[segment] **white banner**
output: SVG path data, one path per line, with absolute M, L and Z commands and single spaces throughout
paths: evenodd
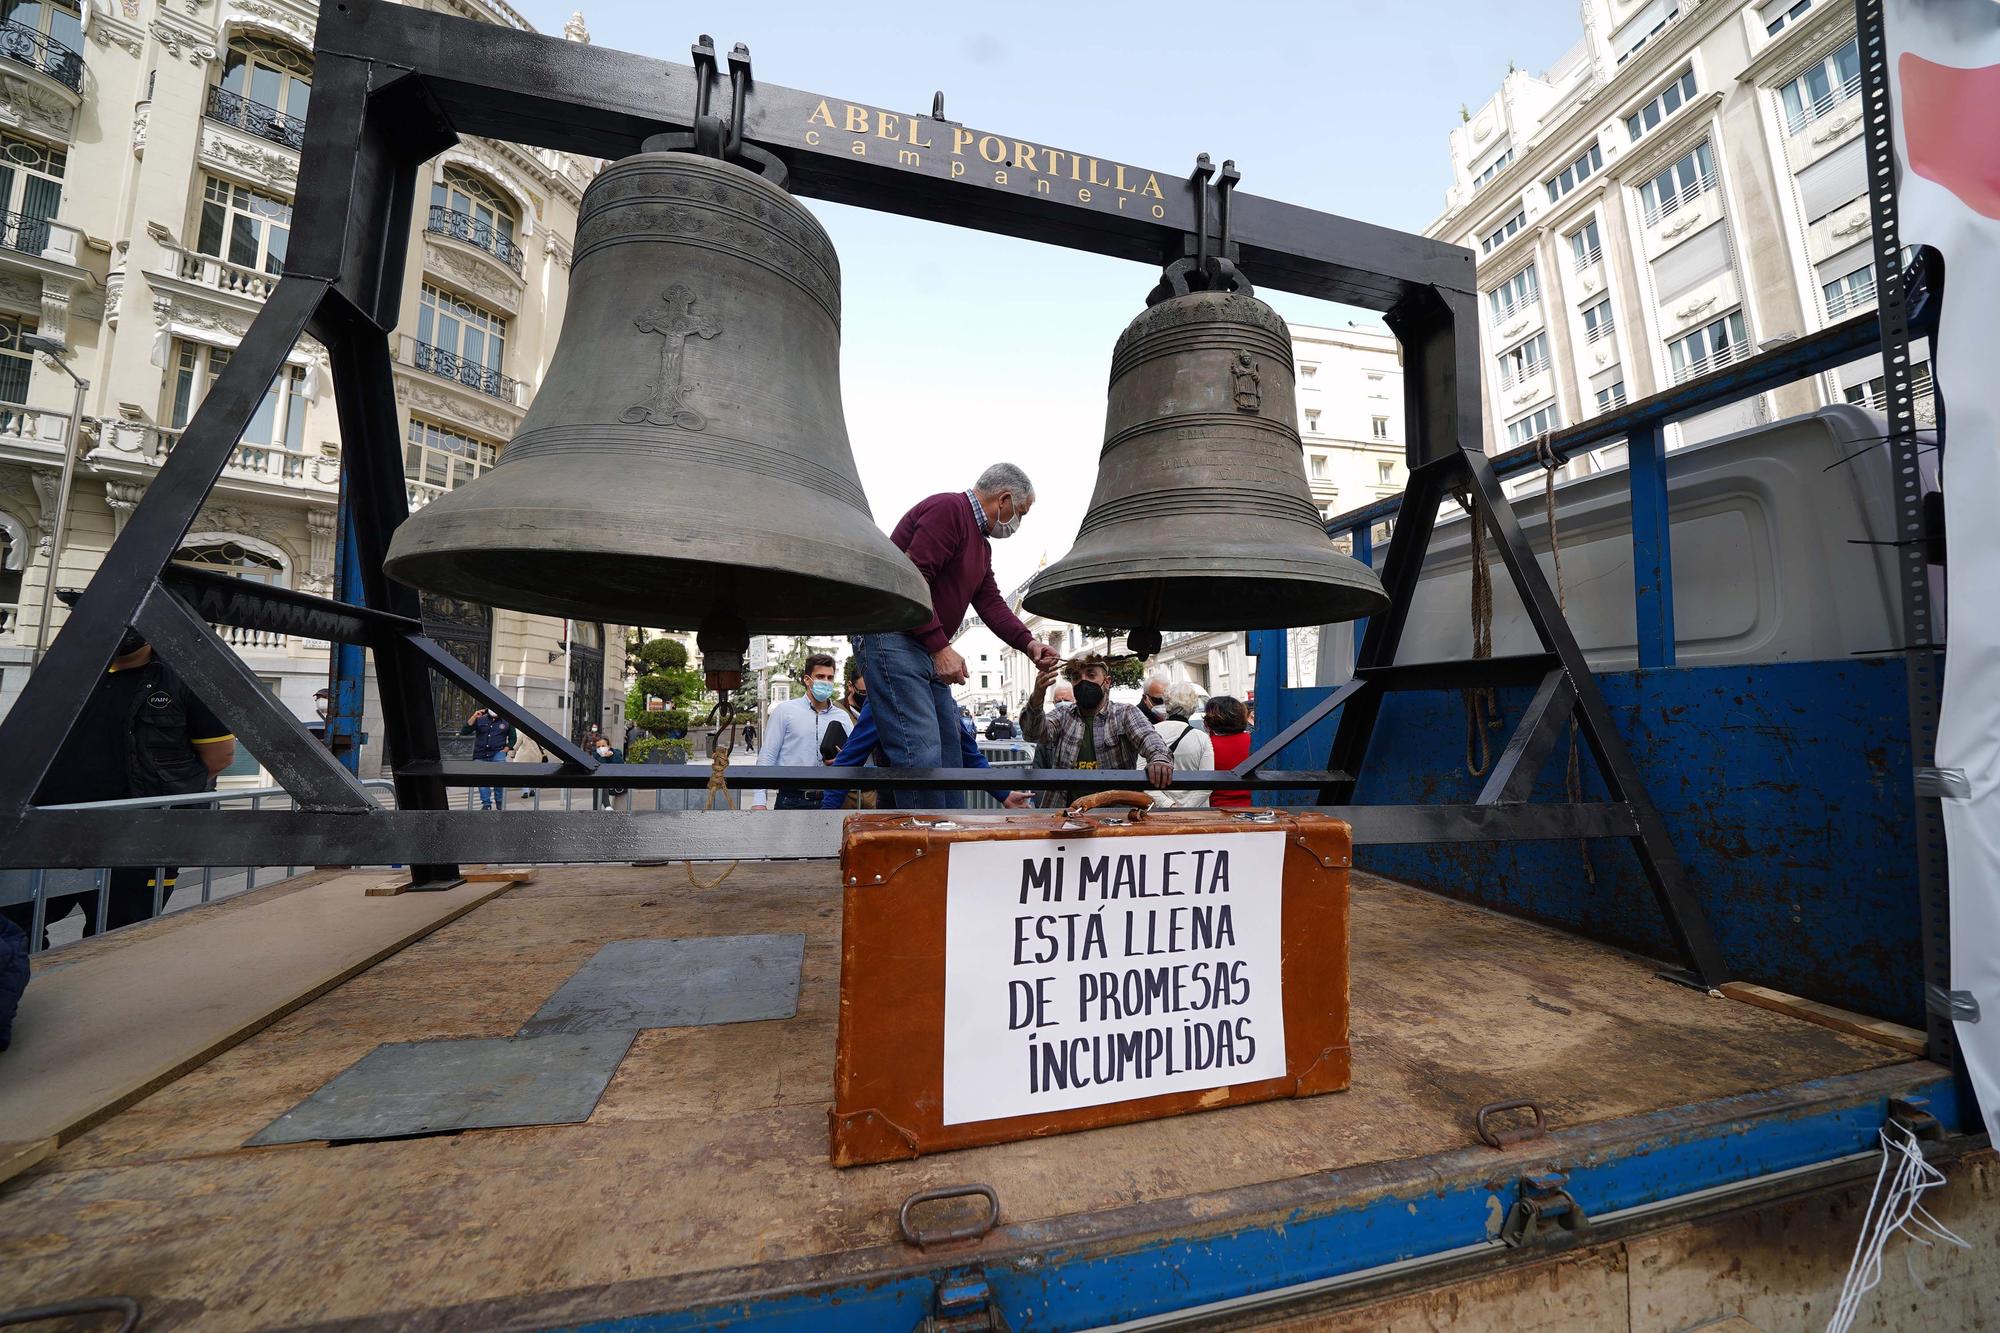
M 950 846 L 947 898 L 943 1122 L 956 1124 L 1110 1103 L 1282 1077 L 1286 1073 L 1281 937 L 1283 831 L 1206 835 L 959 842 Z
M 2000 431 L 2000 331 L 1993 320 L 2000 284 L 2000 9 L 1994 0 L 1884 0 L 1899 166 L 1899 211 L 1902 243 L 1931 245 L 1943 254 L 1946 282 L 1933 356 L 1936 387 L 1947 429 L 1941 481 L 1949 550 L 1945 578 L 1949 628 L 1936 763 L 1962 792 L 1942 800 L 1950 881 L 1953 990 L 1966 993 L 1978 1004 L 1978 1018 L 1954 1026 L 1991 1133 L 2000 1136 L 2000 618 L 1992 613 L 2000 584 Z

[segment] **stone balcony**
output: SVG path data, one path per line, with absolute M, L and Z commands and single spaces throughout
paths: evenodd
M 289 498 L 298 503 L 326 503 L 338 500 L 340 459 L 334 452 L 309 453 L 239 442 L 232 450 L 217 484 L 218 489 L 268 498 Z M 184 432 L 140 421 L 109 419 L 99 423 L 98 439 L 84 460 L 92 472 L 109 477 L 123 477 L 146 484 L 174 450 Z

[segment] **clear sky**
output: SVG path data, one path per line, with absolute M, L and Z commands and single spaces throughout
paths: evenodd
M 1185 175 L 1199 151 L 1238 162 L 1244 190 L 1371 222 L 1418 231 L 1441 211 L 1449 170 L 1446 139 L 1462 103 L 1476 107 L 1496 90 L 1509 64 L 1542 71 L 1581 37 L 1575 0 L 1235 0 L 1231 5 L 1028 0 L 920 7 L 743 0 L 705 5 L 642 0 L 512 0 L 539 29 L 555 34 L 580 3 L 594 42 L 686 63 L 691 42 L 706 31 L 722 50 L 747 42 L 758 75 L 779 84 L 880 106 L 928 112 L 933 91 L 945 92 L 947 116 L 972 127 L 1087 151 L 1159 172 Z M 1156 270 L 1013 239 L 809 200 L 837 246 L 844 272 L 843 390 L 850 438 L 876 520 L 885 529 L 924 494 L 966 485 L 988 461 L 1015 460 L 1036 480 L 1039 502 L 1015 538 L 995 545 L 996 576 L 1004 592 L 1068 550 L 1089 499 L 1103 427 L 1105 378 L 1115 337 L 1142 305 Z M 1332 325 L 1375 316 L 1284 293 L 1265 293 L 1287 320 Z

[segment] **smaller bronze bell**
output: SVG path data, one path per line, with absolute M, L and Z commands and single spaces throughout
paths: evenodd
M 1334 549 L 1310 495 L 1297 426 L 1293 353 L 1287 324 L 1242 283 L 1238 290 L 1204 290 L 1157 298 L 1126 328 L 1113 353 L 1105 433 L 1095 491 L 1072 551 L 1037 576 L 1023 600 L 1029 611 L 1080 624 L 1136 629 L 1127 639 L 1138 653 L 1157 651 L 1160 629 L 1203 631 L 1327 624 L 1378 614 L 1390 603 L 1375 571 Z

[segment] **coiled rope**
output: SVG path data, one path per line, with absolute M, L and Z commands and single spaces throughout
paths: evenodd
M 1472 659 L 1479 660 L 1493 657 L 1493 588 L 1483 512 L 1474 494 L 1461 485 L 1454 491 L 1458 501 L 1470 515 Z M 1471 777 L 1483 777 L 1492 766 L 1491 741 L 1488 733 L 1503 726 L 1496 691 L 1490 686 L 1468 688 L 1462 691 L 1466 715 L 1466 768 Z
M 736 807 L 726 787 L 726 774 L 737 736 L 737 720 L 726 704 L 719 705 L 724 708 L 727 721 L 727 735 L 711 755 L 711 771 L 706 787 L 705 811 L 713 811 L 718 796 L 723 800 L 725 809 L 733 811 Z M 732 860 L 712 882 L 704 883 L 697 878 L 691 859 L 683 862 L 690 887 L 700 891 L 714 890 L 727 880 L 740 863 Z
M 1563 464 L 1553 451 L 1547 435 L 1537 440 L 1537 455 L 1544 468 L 1545 512 L 1559 607 L 1567 619 L 1566 588 L 1562 565 L 1555 490 L 1556 474 Z M 1578 724 L 1573 703 L 1568 723 L 1568 750 L 1565 778 L 1565 798 L 1571 804 L 1581 803 L 1580 755 L 1578 745 Z M 1588 840 L 1579 836 L 1578 847 L 1587 882 L 1593 886 L 1596 882 L 1594 867 L 1590 861 Z

